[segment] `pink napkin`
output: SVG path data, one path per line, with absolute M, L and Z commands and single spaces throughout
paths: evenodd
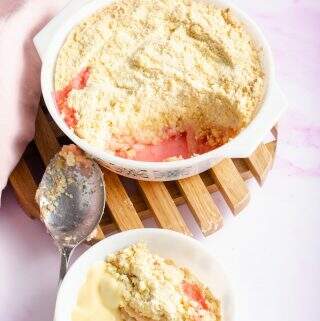
M 34 35 L 69 1 L 65 0 L 0 0 L 0 199 L 2 190 L 6 186 L 9 175 L 18 162 L 27 145 L 32 139 L 34 135 L 34 126 L 40 94 L 40 69 L 41 63 L 32 41 Z

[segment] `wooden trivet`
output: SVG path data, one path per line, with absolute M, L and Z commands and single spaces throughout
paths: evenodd
M 171 229 L 188 235 L 192 234 L 176 206 L 187 203 L 204 236 L 214 232 L 222 226 L 223 218 L 210 193 L 219 191 L 222 195 L 233 214 L 237 214 L 248 204 L 250 194 L 244 181 L 254 176 L 261 186 L 273 164 L 277 141 L 276 131 L 272 130 L 274 140 L 265 144 L 261 144 L 249 158 L 243 159 L 225 159 L 209 170 L 199 175 L 177 181 L 167 182 L 136 181 L 122 177 L 102 167 L 105 179 L 107 194 L 106 209 L 95 241 L 100 240 L 110 233 L 143 227 L 143 219 L 153 216 L 159 227 Z M 37 186 L 46 166 L 54 155 L 58 152 L 62 145 L 70 143 L 69 139 L 59 130 L 52 120 L 43 103 L 41 102 L 36 122 L 36 131 L 34 140 L 27 148 L 22 158 L 10 177 L 10 182 L 21 206 L 31 218 L 39 218 L 39 209 L 34 199 Z M 138 188 L 128 189 L 127 184 L 123 184 L 124 180 L 131 181 L 129 185 L 135 184 Z

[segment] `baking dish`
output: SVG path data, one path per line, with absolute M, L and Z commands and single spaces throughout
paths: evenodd
M 266 91 L 264 99 L 256 115 L 249 125 L 245 128 L 234 138 L 220 147 L 206 153 L 186 159 L 164 162 L 151 162 L 131 160 L 112 155 L 91 145 L 76 135 L 67 125 L 62 118 L 56 106 L 54 95 L 54 78 L 55 64 L 59 51 L 71 29 L 82 20 L 90 15 L 100 8 L 112 2 L 111 0 L 73 0 L 33 39 L 42 61 L 41 78 L 41 84 L 43 96 L 48 109 L 53 119 L 61 130 L 77 145 L 95 159 L 103 166 L 121 175 L 141 180 L 155 180 L 162 181 L 179 179 L 197 174 L 208 169 L 216 164 L 224 158 L 241 158 L 250 156 L 271 129 L 278 121 L 286 106 L 286 101 L 276 81 L 274 64 L 270 48 L 264 36 L 256 24 L 244 13 L 239 8 L 224 1 L 218 0 L 212 2 L 219 7 L 229 7 L 238 19 L 243 22 L 255 40 L 257 45 L 262 47 L 262 62 L 266 77 Z

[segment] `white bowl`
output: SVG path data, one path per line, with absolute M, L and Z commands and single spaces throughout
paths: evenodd
M 277 84 L 275 77 L 274 64 L 269 45 L 258 27 L 245 13 L 235 6 L 221 0 L 212 1 L 217 7 L 229 7 L 238 18 L 244 23 L 256 42 L 263 50 L 262 60 L 266 77 L 266 94 L 259 111 L 247 128 L 229 142 L 218 148 L 204 154 L 186 159 L 168 162 L 150 162 L 131 160 L 111 155 L 89 144 L 74 133 L 66 124 L 62 118 L 56 106 L 54 98 L 54 77 L 55 65 L 58 53 L 70 31 L 82 20 L 92 14 L 98 9 L 112 2 L 112 0 L 74 0 L 65 8 L 33 39 L 42 61 L 41 80 L 42 93 L 49 112 L 56 123 L 69 138 L 82 149 L 98 161 L 102 165 L 121 175 L 141 180 L 157 180 L 162 181 L 179 179 L 197 174 L 206 170 L 216 164 L 224 158 L 238 158 L 250 156 L 262 141 L 266 135 L 277 122 L 280 116 L 286 107 L 286 101 Z
M 209 287 L 214 295 L 221 300 L 222 312 L 222 321 L 234 321 L 234 294 L 227 278 L 220 265 L 200 242 L 179 233 L 167 230 L 159 229 L 137 229 L 116 234 L 107 238 L 93 246 L 82 255 L 70 268 L 61 285 L 57 297 L 55 313 L 55 321 L 71 321 L 71 313 L 76 303 L 78 292 L 85 279 L 87 273 L 90 268 L 95 262 L 105 260 L 109 254 L 142 240 L 146 242 L 152 252 L 166 258 L 172 258 L 179 266 L 183 266 L 188 268 L 205 284 Z

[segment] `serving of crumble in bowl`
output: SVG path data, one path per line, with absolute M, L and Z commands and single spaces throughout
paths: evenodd
M 222 1 L 205 2 L 193 0 L 163 0 L 155 2 L 150 0 L 129 0 L 117 1 L 95 0 L 67 15 L 68 19 L 56 19 L 52 40 L 45 37 L 46 29 L 34 39 L 43 61 L 41 77 L 43 95 L 50 114 L 62 131 L 76 144 L 104 166 L 122 175 L 143 180 L 173 180 L 197 174 L 206 170 L 225 157 L 248 157 L 276 123 L 285 107 L 286 103 L 275 79 L 273 61 L 269 46 L 260 30 L 250 18 L 237 8 Z
M 71 267 L 61 285 L 56 302 L 55 321 L 67 321 L 90 320 L 90 316 L 94 315 L 96 320 L 152 321 L 156 320 L 171 321 L 234 321 L 235 308 L 234 293 L 226 274 L 211 253 L 200 242 L 176 232 L 160 229 L 138 229 L 115 234 L 96 244 L 83 254 Z

